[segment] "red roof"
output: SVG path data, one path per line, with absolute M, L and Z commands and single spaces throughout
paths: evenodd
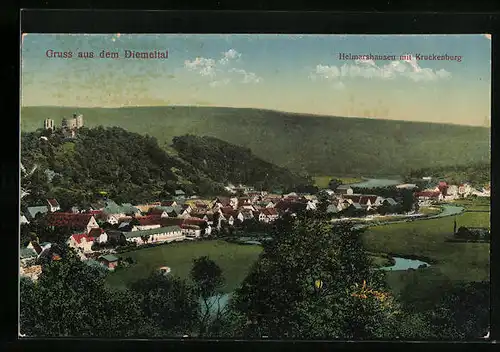
M 262 213 L 267 216 L 274 216 L 278 215 L 278 213 L 276 209 L 274 208 L 265 208 L 261 210 Z
M 226 206 L 230 205 L 230 199 L 226 197 L 219 197 L 217 198 L 217 202 L 218 202 L 224 206 Z
M 202 219 L 196 218 L 187 218 L 189 219 L 184 219 L 183 224 L 190 225 L 200 225 L 206 223 L 206 221 Z
M 105 231 L 101 228 L 93 228 L 89 231 L 88 236 L 93 237 L 97 237 L 104 233 Z
M 181 225 L 184 221 L 186 219 L 178 218 L 161 218 L 160 221 L 160 225 L 163 226 L 168 226 Z
M 47 215 L 47 221 L 48 226 L 63 227 L 64 226 L 79 228 L 85 228 L 88 224 L 93 216 L 92 214 L 78 213 L 51 213 Z
M 156 208 L 152 209 L 149 212 L 150 215 L 159 215 L 163 214 L 164 210 Z
M 171 206 L 176 202 L 172 200 L 173 201 L 169 201 L 161 202 L 161 206 Z
M 86 213 L 94 215 L 99 215 L 103 213 L 103 211 L 101 210 L 91 210 Z
M 221 210 L 223 214 L 229 214 L 233 215 L 232 214 L 234 211 L 235 210 L 231 207 L 223 207 L 219 210 Z
M 56 199 L 49 199 L 47 200 L 50 205 L 54 207 L 60 206 L 59 205 L 59 204 Z
M 95 238 L 83 233 L 84 234 L 76 234 L 72 235 L 72 238 L 79 244 L 81 244 L 82 239 L 85 238 L 86 241 L 89 242 L 93 242 Z
M 373 205 L 378 197 L 379 196 L 375 196 L 369 195 L 367 196 L 361 196 L 360 200 L 359 198 L 359 203 L 363 205 L 365 205 L 369 202 L 367 201 L 370 200 L 370 203 Z
M 146 216 L 136 217 L 136 218 L 139 222 L 140 226 L 156 225 L 160 225 L 161 223 L 161 217 L 157 215 L 148 215 L 150 216 Z
M 182 224 L 179 226 L 183 229 L 199 229 L 201 228 L 197 225 L 183 224 Z

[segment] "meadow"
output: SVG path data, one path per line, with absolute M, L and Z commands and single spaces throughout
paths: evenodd
M 363 181 L 363 179 L 358 177 L 336 176 L 313 176 L 312 178 L 314 182 L 314 186 L 315 186 L 321 189 L 327 189 L 329 186 L 329 182 L 333 179 L 337 179 L 343 182 L 341 183 L 344 184 L 349 184 L 361 182 Z
M 153 247 L 124 252 L 119 255 L 123 258 L 131 257 L 136 262 L 132 266 L 117 270 L 109 274 L 106 279 L 108 285 L 117 288 L 124 288 L 130 283 L 142 278 L 146 277 L 162 266 L 167 266 L 172 269 L 171 275 L 178 276 L 185 279 L 189 279 L 189 275 L 192 265 L 194 259 L 203 256 L 207 256 L 218 264 L 221 268 L 225 277 L 225 284 L 223 288 L 223 292 L 231 292 L 239 285 L 246 276 L 252 264 L 256 261 L 262 250 L 260 246 L 248 245 L 239 245 L 217 240 L 211 241 L 200 241 L 171 243 Z
M 490 280 L 490 243 L 462 243 L 446 242 L 453 237 L 454 219 L 456 218 L 457 226 L 490 227 L 490 212 L 465 212 L 460 215 L 433 219 L 385 225 L 369 228 L 365 233 L 363 238 L 367 250 L 374 252 L 383 252 L 403 257 L 417 258 L 432 264 L 428 268 L 411 271 L 396 271 L 387 273 L 387 281 L 393 292 L 401 298 L 403 302 L 418 310 L 429 309 L 439 297 L 452 287 L 454 283 L 461 282 L 486 281 Z M 462 202 L 461 205 L 468 206 Z

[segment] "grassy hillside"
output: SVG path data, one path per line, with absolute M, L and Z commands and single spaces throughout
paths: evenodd
M 453 125 L 306 115 L 264 110 L 208 107 L 152 107 L 96 108 L 26 107 L 21 109 L 21 130 L 32 131 L 42 126 L 44 118 L 53 118 L 58 125 L 62 118 L 76 112 L 83 114 L 86 127 L 93 127 L 98 125 L 123 127 L 127 130 L 156 137 L 162 147 L 171 143 L 172 137 L 187 134 L 211 136 L 250 149 L 256 155 L 270 162 L 297 171 L 306 171 L 312 175 L 328 175 L 361 174 L 367 176 L 394 174 L 406 174 L 410 169 L 454 164 L 464 164 L 490 160 L 490 130 L 486 128 Z

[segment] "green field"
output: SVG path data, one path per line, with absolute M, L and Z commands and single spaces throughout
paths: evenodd
M 360 178 L 349 177 L 335 176 L 313 176 L 314 185 L 319 188 L 323 188 L 324 189 L 328 188 L 329 182 L 333 179 L 337 179 L 341 180 L 343 184 L 348 184 L 361 182 L 364 180 Z
M 419 212 L 420 213 L 426 215 L 435 215 L 441 212 L 442 211 L 441 208 L 437 207 L 420 207 Z
M 193 259 L 203 256 L 208 256 L 218 264 L 223 271 L 226 281 L 224 288 L 224 292 L 231 292 L 239 285 L 246 276 L 251 266 L 257 259 L 262 249 L 260 246 L 231 244 L 223 241 L 209 241 L 185 242 L 168 244 L 121 253 L 119 256 L 123 258 L 130 257 L 138 262 L 130 267 L 118 270 L 109 274 L 107 278 L 107 283 L 111 286 L 118 288 L 124 288 L 127 284 L 142 278 L 146 277 L 156 269 L 162 266 L 169 266 L 172 270 L 171 274 L 183 278 L 188 278 L 192 265 Z
M 430 167 L 449 164 L 459 160 L 463 164 L 490 160 L 490 128 L 364 118 L 353 118 L 299 114 L 257 109 L 184 106 L 159 106 L 155 107 L 94 108 L 50 107 L 21 107 L 21 131 L 32 131 L 43 126 L 44 118 L 52 118 L 59 127 L 62 118 L 75 113 L 83 114 L 85 126 L 119 126 L 129 131 L 156 137 L 161 147 L 170 145 L 173 137 L 187 134 L 211 136 L 249 149 L 257 156 L 265 160 L 298 172 L 306 172 L 312 175 L 380 175 L 401 174 L 415 167 Z M 448 148 L 442 149 L 442 140 L 447 142 Z
M 385 225 L 368 229 L 364 235 L 364 241 L 368 251 L 381 252 L 396 254 L 405 257 L 417 257 L 430 263 L 431 267 L 422 270 L 389 272 L 387 274 L 388 282 L 394 293 L 400 295 L 402 300 L 421 309 L 429 308 L 436 301 L 440 294 L 456 282 L 465 282 L 489 280 L 490 264 L 490 243 L 455 243 L 446 241 L 453 236 L 454 216 L 435 219 Z M 490 227 L 490 213 L 484 212 L 466 212 L 456 217 L 457 227 L 466 226 Z

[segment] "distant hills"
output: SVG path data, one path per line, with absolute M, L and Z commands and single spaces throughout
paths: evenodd
M 257 109 L 208 107 L 168 106 L 161 107 L 87 108 L 55 107 L 25 107 L 21 109 L 21 131 L 33 131 L 42 126 L 44 118 L 53 118 L 58 125 L 63 117 L 68 117 L 75 112 L 83 114 L 85 126 L 119 126 L 129 131 L 156 137 L 161 147 L 168 149 L 173 137 L 187 134 L 214 137 L 250 150 L 255 155 L 267 161 L 300 173 L 304 172 L 313 175 L 356 175 L 369 176 L 404 175 L 413 169 L 457 164 L 464 165 L 477 162 L 490 162 L 490 128 L 374 119 L 319 116 Z

